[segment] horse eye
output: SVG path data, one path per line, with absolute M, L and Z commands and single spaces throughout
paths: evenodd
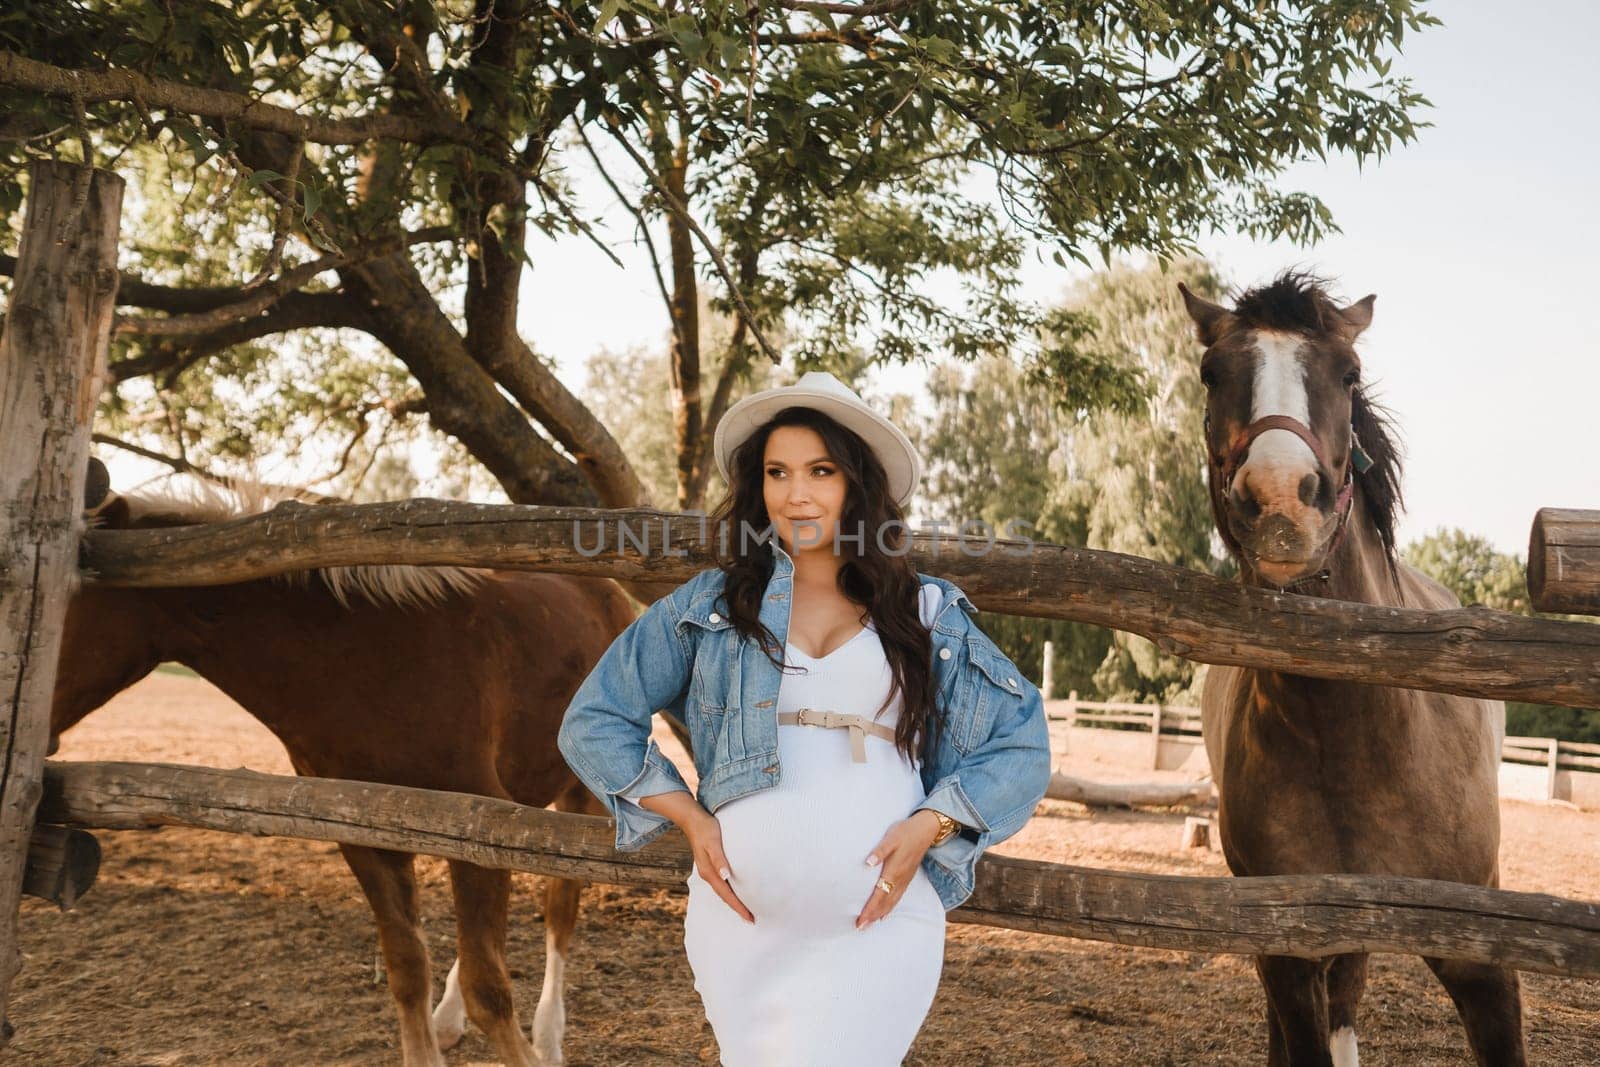
M 1216 376 L 1213 370 L 1208 367 L 1202 367 L 1200 373 L 1200 379 L 1204 387 L 1209 390 L 1215 387 L 1216 383 Z
M 1351 370 L 1343 376 L 1343 386 L 1348 389 L 1353 389 L 1360 380 L 1359 370 Z

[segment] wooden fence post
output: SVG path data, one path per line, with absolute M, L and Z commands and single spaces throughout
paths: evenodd
M 1054 695 L 1054 655 L 1055 649 L 1052 641 L 1046 640 L 1043 645 L 1042 671 L 1040 687 L 1042 698 L 1046 700 L 1053 699 Z
M 1161 732 L 1164 714 L 1164 705 L 1158 703 L 1151 708 L 1151 716 L 1150 765 L 1152 769 L 1159 769 L 1160 754 Z
M 1548 769 L 1547 780 L 1547 800 L 1557 800 L 1560 753 L 1560 743 L 1558 739 L 1548 739 L 1548 748 L 1547 765 Z
M 68 599 L 76 577 L 91 424 L 103 377 L 117 282 L 117 245 L 123 182 L 113 174 L 57 163 L 39 163 L 31 167 L 27 211 L 0 349 L 0 701 L 0 930 L 0 1048 L 13 1032 L 6 1014 L 13 979 L 20 964 L 17 923 L 26 859 L 41 791 L 55 673 Z

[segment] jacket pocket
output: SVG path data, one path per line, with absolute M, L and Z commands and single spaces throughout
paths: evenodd
M 711 716 L 720 715 L 738 704 L 740 636 L 729 618 L 705 605 L 697 605 L 680 621 L 693 652 L 693 667 L 688 695 L 689 707 Z
M 967 676 L 957 690 L 966 694 L 966 704 L 970 717 L 965 730 L 957 729 L 954 739 L 962 754 L 969 754 L 985 742 L 998 719 L 1017 709 L 1025 698 L 1020 672 L 987 636 L 974 633 L 967 637 Z

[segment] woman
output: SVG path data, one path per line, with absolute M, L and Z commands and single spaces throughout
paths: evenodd
M 728 410 L 716 433 L 713 451 L 731 492 L 713 517 L 721 561 L 649 608 L 608 650 L 573 699 L 561 730 L 559 747 L 574 770 L 616 816 L 618 850 L 637 849 L 675 822 L 687 836 L 695 858 L 685 924 L 685 949 L 726 1067 L 880 1067 L 901 1063 L 932 1002 L 942 965 L 945 913 L 971 894 L 976 861 L 986 847 L 1018 831 L 1044 793 L 1051 768 L 1040 694 L 969 619 L 974 606 L 954 585 L 912 570 L 901 509 L 919 481 L 920 459 L 903 433 L 830 375 L 814 371 L 794 385 L 753 395 Z M 688 725 L 699 782 L 698 800 L 648 736 L 655 710 L 672 709 Z

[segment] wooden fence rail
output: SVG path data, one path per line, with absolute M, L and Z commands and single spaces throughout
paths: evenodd
M 1142 558 L 1042 543 L 933 537 L 916 535 L 911 555 L 919 568 L 954 580 L 985 610 L 1090 623 L 1138 633 L 1172 654 L 1203 662 L 1254 666 L 1328 678 L 1581 707 L 1600 707 L 1600 625 L 1521 617 L 1480 608 L 1433 611 L 1407 610 L 1272 592 Z M 694 516 L 640 509 L 618 511 L 483 505 L 416 500 L 390 504 L 281 507 L 262 515 L 220 524 L 144 531 L 90 531 L 84 542 L 84 564 L 91 578 L 108 584 L 164 586 L 236 582 L 314 566 L 372 563 L 450 564 L 547 570 L 653 582 L 684 581 L 713 560 L 704 521 Z
M 1046 702 L 1047 716 L 1053 720 L 1091 727 L 1112 726 L 1134 726 L 1146 731 L 1158 730 L 1168 740 L 1201 740 L 1202 716 L 1199 708 L 1128 702 L 1081 701 L 1074 696 Z M 1507 736 L 1503 739 L 1502 761 L 1547 764 L 1564 770 L 1600 771 L 1600 744 L 1564 741 L 1542 737 Z
M 1199 952 L 1315 956 L 1355 951 L 1404 953 L 1477 961 L 1567 976 L 1600 977 L 1600 904 L 1425 880 L 1334 875 L 1260 878 L 1198 878 L 1101 871 L 990 855 L 980 863 L 977 890 L 954 920 L 1126 944 Z M 348 843 L 435 855 L 484 865 L 622 884 L 681 887 L 689 870 L 688 846 L 676 832 L 636 853 L 616 853 L 610 820 L 530 808 L 497 799 L 365 783 L 155 764 L 53 762 L 47 765 L 41 819 L 83 828 L 129 829 L 173 825 Z

